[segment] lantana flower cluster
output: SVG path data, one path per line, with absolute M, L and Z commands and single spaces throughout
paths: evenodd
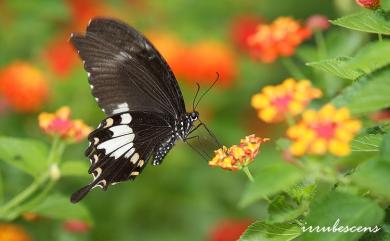
M 185 42 L 179 38 L 171 34 L 155 32 L 151 32 L 147 34 L 149 38 L 166 59 L 175 74 L 178 78 L 191 83 L 197 82 L 202 83 L 209 83 L 216 79 L 216 71 L 218 71 L 220 78 L 217 85 L 224 87 L 230 87 L 237 75 L 238 71 L 237 62 L 233 51 L 225 44 L 221 42 L 210 40 L 199 41 L 191 44 Z
M 252 97 L 252 105 L 258 112 L 258 117 L 262 120 L 269 123 L 273 123 L 287 120 L 290 125 L 287 131 L 287 137 L 293 142 L 289 148 L 288 153 L 294 156 L 301 156 L 305 154 L 322 155 L 328 152 L 333 155 L 338 156 L 347 156 L 351 151 L 349 143 L 361 128 L 361 124 L 359 120 L 352 118 L 347 108 L 337 108 L 331 104 L 327 104 L 318 110 L 306 110 L 312 99 L 318 98 L 322 96 L 321 91 L 311 85 L 310 81 L 306 80 L 296 81 L 293 79 L 287 79 L 281 84 L 274 86 L 265 86 L 260 93 L 256 94 Z M 294 118 L 300 114 L 302 114 L 302 118 L 295 123 L 296 119 Z
M 26 62 L 18 61 L 12 63 L 0 70 L 0 98 L 5 98 L 6 104 L 16 111 L 26 113 L 39 111 L 46 101 L 48 96 L 48 88 L 47 81 L 43 73 L 37 68 Z
M 220 167 L 223 169 L 235 171 L 236 170 L 240 170 L 245 167 L 252 163 L 259 151 L 260 145 L 265 142 L 269 140 L 269 138 L 261 138 L 254 135 L 250 135 L 245 137 L 246 138 L 241 140 L 239 145 L 234 145 L 229 148 L 225 146 L 215 151 L 215 156 L 210 162 L 209 160 L 209 165 L 213 167 Z
M 301 156 L 306 153 L 311 154 L 322 155 L 328 152 L 336 156 L 347 156 L 351 151 L 349 143 L 360 129 L 361 125 L 360 121 L 351 118 L 349 110 L 346 108 L 341 108 L 337 109 L 333 105 L 329 104 L 324 106 L 318 111 L 312 110 L 308 110 L 303 113 L 302 118 L 299 123 L 289 128 L 287 132 L 288 137 L 294 141 L 290 148 L 290 153 L 296 156 Z
M 258 111 L 258 117 L 265 122 L 270 123 L 280 122 L 289 117 L 293 117 L 301 113 L 310 102 L 311 100 L 322 96 L 321 90 L 312 86 L 310 81 L 304 80 L 297 81 L 290 78 L 278 85 L 264 87 L 260 93 L 256 94 L 252 97 L 251 105 Z
M 72 120 L 70 119 L 71 115 L 71 111 L 69 107 L 65 106 L 59 109 L 54 113 L 48 113 L 44 112 L 39 115 L 38 119 L 40 128 L 47 134 L 53 136 L 58 136 L 62 139 L 69 142 L 80 142 L 91 132 L 92 128 L 87 125 L 80 119 Z
M 290 17 L 280 17 L 269 24 L 265 24 L 265 23 L 258 25 L 256 33 L 251 36 L 248 40 L 251 47 L 251 54 L 256 58 L 265 63 L 271 63 L 281 56 L 290 56 L 294 54 L 296 47 L 300 45 L 305 40 L 311 36 L 311 29 Z

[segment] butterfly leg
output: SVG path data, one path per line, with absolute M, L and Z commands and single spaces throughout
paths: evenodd
M 199 119 L 200 123 L 197 127 L 200 127 L 198 126 L 203 125 L 208 133 L 211 135 L 209 136 L 212 136 L 216 144 L 220 147 L 223 145 L 218 141 L 218 140 L 211 130 L 200 120 Z
M 207 153 L 202 150 L 200 150 L 194 146 L 190 144 L 190 143 L 186 141 L 188 140 L 195 139 L 195 137 L 200 144 L 200 138 L 197 134 L 196 136 L 192 136 L 185 139 L 184 142 L 190 146 L 192 150 L 193 149 L 196 152 L 203 158 L 208 161 L 211 157 L 208 156 Z
M 221 144 L 216 137 L 206 125 L 200 120 L 199 119 L 200 123 L 193 128 L 188 134 L 189 135 L 199 128 L 199 127 L 204 126 L 204 127 L 209 134 L 211 136 L 212 136 L 215 142 L 218 146 L 222 146 Z

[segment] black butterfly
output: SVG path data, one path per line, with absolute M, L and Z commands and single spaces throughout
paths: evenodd
M 70 40 L 82 59 L 87 73 L 92 92 L 98 104 L 108 117 L 102 121 L 98 127 L 88 137 L 90 144 L 84 154 L 92 161 L 89 171 L 93 176 L 93 181 L 72 195 L 71 199 L 73 203 L 80 201 L 91 189 L 98 186 L 105 190 L 111 185 L 123 181 L 132 180 L 138 176 L 150 160 L 153 165 L 159 165 L 178 139 L 187 142 L 190 133 L 203 124 L 199 119 L 198 111 L 187 112 L 176 78 L 165 60 L 149 41 L 140 33 L 129 25 L 113 19 L 95 18 L 89 23 L 85 34 L 72 34 Z M 193 124 L 197 119 L 201 123 L 197 125 Z

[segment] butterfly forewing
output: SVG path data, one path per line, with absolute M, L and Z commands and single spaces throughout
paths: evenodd
M 73 34 L 70 40 L 83 60 L 85 69 L 88 73 L 89 80 L 93 93 L 99 105 L 104 111 L 108 115 L 131 110 L 138 111 L 150 111 L 168 113 L 174 116 L 179 116 L 185 112 L 185 108 L 181 92 L 179 88 L 176 80 L 171 70 L 163 58 L 149 41 L 140 33 L 126 24 L 116 20 L 108 19 L 98 18 L 92 20 L 88 26 L 86 34 Z

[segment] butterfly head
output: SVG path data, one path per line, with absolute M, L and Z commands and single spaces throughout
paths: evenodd
M 199 112 L 195 111 L 194 111 L 190 113 L 189 112 L 189 116 L 192 121 L 193 122 L 199 119 Z

